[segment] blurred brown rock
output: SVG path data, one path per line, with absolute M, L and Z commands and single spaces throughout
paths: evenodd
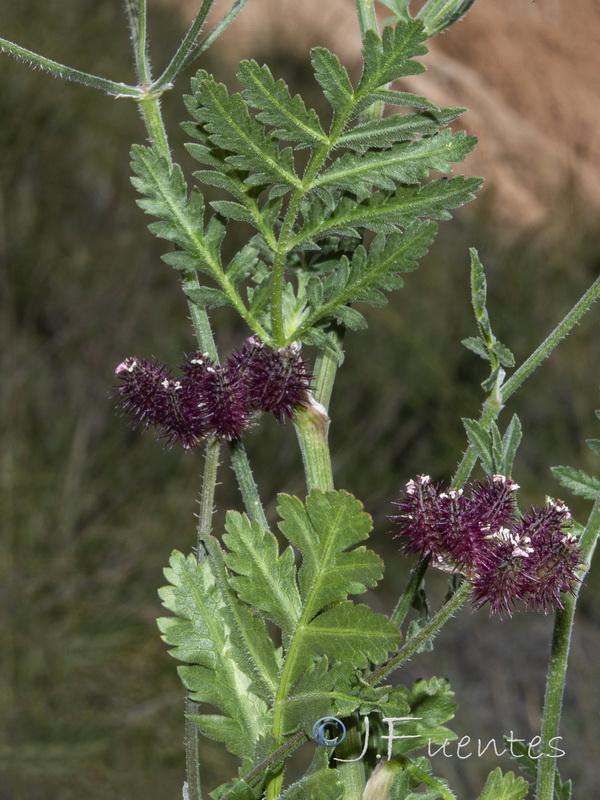
M 460 105 L 471 109 L 458 122 L 481 139 L 478 149 L 460 170 L 486 177 L 487 208 L 507 226 L 507 236 L 533 229 L 542 229 L 550 223 L 560 230 L 588 225 L 600 209 L 600 22 L 600 0 L 478 0 L 462 21 L 430 42 L 431 51 L 424 59 L 428 72 L 402 82 L 407 89 L 424 94 L 441 105 Z M 217 46 L 220 61 L 231 67 L 241 58 L 302 60 L 313 45 L 325 45 L 337 53 L 350 70 L 357 66 L 360 43 L 353 0 L 251 0 Z M 183 15 L 191 15 L 197 6 L 196 0 L 163 0 L 165 4 L 178 5 Z M 218 13 L 231 6 L 230 2 L 221 6 Z M 387 10 L 380 6 L 383 18 Z

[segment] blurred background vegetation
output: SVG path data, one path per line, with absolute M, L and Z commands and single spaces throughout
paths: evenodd
M 110 398 L 114 366 L 132 353 L 173 363 L 195 348 L 177 276 L 159 259 L 166 245 L 152 240 L 129 181 L 128 148 L 145 137 L 133 104 L 53 79 L 2 57 L 0 103 L 1 415 L 0 660 L 0 800 L 179 798 L 183 772 L 182 689 L 154 622 L 161 610 L 156 594 L 170 550 L 192 548 L 201 456 L 163 450 L 152 438 L 133 431 L 115 414 Z M 347 359 L 338 377 L 333 400 L 331 437 L 337 485 L 357 494 L 375 519 L 372 547 L 387 558 L 384 592 L 373 601 L 388 612 L 407 572 L 389 537 L 387 518 L 399 486 L 418 471 L 449 478 L 465 446 L 460 416 L 478 416 L 484 365 L 458 343 L 474 332 L 468 296 L 468 246 L 477 246 L 488 271 L 491 314 L 497 333 L 521 362 L 599 274 L 600 244 L 588 209 L 566 188 L 548 200 L 544 223 L 535 230 L 497 222 L 492 192 L 444 225 L 434 249 L 385 310 L 369 314 L 370 330 L 347 337 Z M 420 656 L 397 678 L 406 682 L 435 674 L 450 677 L 462 706 L 453 729 L 476 740 L 510 734 L 530 740 L 537 733 L 552 620 L 529 614 L 501 621 L 465 609 L 439 638 L 435 653 Z M 584 439 L 597 436 L 599 312 L 596 308 L 516 397 L 506 412 L 520 414 L 526 435 L 514 473 L 527 504 L 560 492 L 549 471 L 550 465 L 567 464 L 599 473 Z M 128 38 L 119 1 L 21 0 L 0 11 L 0 35 L 79 68 L 119 80 L 133 80 Z M 597 568 L 584 588 L 573 647 L 564 718 L 562 773 L 576 781 L 576 795 L 595 795 L 600 749 L 598 593 L 600 578 Z M 256 478 L 272 516 L 276 491 L 304 492 L 293 429 L 265 420 L 247 438 Z M 437 758 L 435 762 L 465 799 L 478 793 L 486 771 L 507 760 Z M 183 21 L 172 4 L 153 8 L 154 62 L 161 68 L 183 31 Z M 306 55 L 291 53 L 274 37 L 256 54 L 300 91 L 307 78 Z M 186 78 L 163 102 L 178 160 L 190 167 L 177 123 L 185 117 L 180 97 Z M 247 334 L 225 310 L 215 314 L 218 344 L 225 355 Z M 224 508 L 240 505 L 225 456 L 218 491 L 217 528 Z M 221 748 L 206 743 L 207 786 L 224 779 Z M 230 63 L 213 63 L 219 44 L 202 65 L 229 79 Z M 582 522 L 589 505 L 567 497 Z M 246 14 L 260 13 L 260 0 L 251 0 Z M 444 592 L 443 582 L 432 581 L 434 597 Z

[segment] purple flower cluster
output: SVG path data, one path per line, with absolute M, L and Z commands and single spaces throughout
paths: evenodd
M 401 512 L 392 518 L 397 525 L 398 531 L 395 538 L 402 538 L 402 551 L 408 554 L 418 553 L 422 559 L 430 556 L 432 565 L 449 572 L 463 574 L 473 585 L 472 601 L 477 609 L 489 601 L 493 613 L 511 612 L 517 601 L 522 601 L 527 607 L 546 612 L 553 607 L 562 607 L 560 596 L 562 592 L 573 592 L 578 582 L 575 571 L 582 565 L 577 539 L 571 531 L 570 512 L 562 501 L 548 501 L 544 508 L 533 507 L 520 517 L 514 493 L 520 488 L 512 480 L 501 475 L 470 485 L 466 491 L 455 489 L 443 491 L 441 486 L 433 484 L 429 476 L 423 475 L 407 482 L 397 506 Z
M 157 362 L 150 362 L 134 357 L 126 359 L 114 371 L 122 382 L 118 389 L 118 405 L 144 427 L 154 427 L 170 446 L 179 441 L 186 450 L 192 448 L 208 437 L 230 440 L 239 439 L 252 423 L 253 416 L 259 412 L 272 412 L 282 424 L 299 408 L 308 404 L 311 377 L 307 365 L 299 356 L 298 348 L 292 346 L 273 351 L 267 348 L 254 336 L 244 343 L 242 350 L 233 352 L 224 365 L 215 364 L 206 354 L 197 353 L 184 361 L 180 368 L 181 376 L 175 379 L 168 368 Z

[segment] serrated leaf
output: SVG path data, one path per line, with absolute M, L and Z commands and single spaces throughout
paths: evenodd
M 271 185 L 291 188 L 301 186 L 301 180 L 296 176 L 291 149 L 279 150 L 273 139 L 267 136 L 263 125 L 258 121 L 251 118 L 243 98 L 238 94 L 229 95 L 225 86 L 216 82 L 211 77 L 198 81 L 195 94 L 197 105 L 193 112 L 194 116 L 204 127 L 212 143 L 231 152 L 225 161 L 238 169 L 246 170 L 249 174 L 244 182 L 251 186 Z
M 492 438 L 485 428 L 477 420 L 466 418 L 462 418 L 469 443 L 475 454 L 479 459 L 486 474 L 491 476 L 494 472 L 494 465 L 492 445 Z
M 363 315 L 355 309 L 348 306 L 339 306 L 332 314 L 333 317 L 338 323 L 351 330 L 358 330 L 368 328 L 367 322 Z M 369 295 L 361 298 L 364 302 Z
M 341 286 L 341 280 L 334 278 L 326 282 L 330 292 L 321 308 L 311 312 L 298 333 L 298 338 L 304 338 L 307 331 L 328 316 L 335 317 L 341 308 L 351 302 L 370 302 L 374 300 L 376 305 L 381 305 L 381 296 L 379 292 L 373 294 L 374 290 L 382 289 L 388 291 L 399 288 L 404 284 L 398 273 L 410 271 L 417 267 L 417 259 L 424 255 L 436 232 L 436 223 L 418 221 L 408 227 L 404 233 L 396 233 L 387 237 L 380 235 L 373 242 L 368 254 L 362 246 L 356 248 L 352 261 L 349 266 L 342 258 L 340 265 L 343 276 L 347 276 L 346 282 Z
M 227 795 L 228 800 L 255 800 L 255 794 L 250 785 L 241 779 L 235 779 L 220 786 L 209 794 L 210 798 L 217 800 Z
M 263 618 L 253 613 L 245 603 L 236 602 L 237 596 L 230 584 L 221 546 L 215 538 L 206 535 L 204 542 L 209 554 L 211 570 L 222 595 L 227 601 L 223 614 L 224 620 L 227 624 L 240 661 L 252 680 L 252 689 L 270 706 L 275 695 L 281 665 L 280 660 L 280 650 L 276 651 Z
M 388 26 L 383 29 L 381 39 L 373 30 L 367 30 L 364 37 L 363 54 L 364 67 L 357 95 L 371 91 L 404 76 L 419 74 L 426 69 L 421 63 L 413 61 L 414 57 L 426 54 L 428 49 L 422 43 L 426 38 L 422 23 L 411 21 L 405 22 L 399 21 L 395 27 Z
M 328 658 L 322 658 L 309 666 L 285 701 L 284 717 L 285 719 L 284 732 L 289 735 L 301 727 L 310 735 L 314 722 L 318 719 L 331 715 L 341 718 L 348 716 L 359 707 L 362 714 L 381 709 L 389 694 L 389 688 L 374 688 L 360 681 L 356 673 L 356 668 L 350 662 L 339 662 L 329 666 Z
M 209 204 L 216 212 L 229 219 L 233 219 L 237 221 L 254 224 L 254 220 L 248 208 L 242 204 L 229 201 L 213 201 Z
M 297 498 L 283 494 L 279 496 L 278 510 L 281 520 L 278 526 L 283 535 L 299 550 L 302 556 L 302 564 L 299 574 L 300 593 L 304 604 L 311 602 L 307 613 L 311 618 L 326 605 L 343 599 L 349 594 L 359 594 L 376 585 L 383 575 L 381 559 L 374 553 L 362 547 L 348 549 L 367 538 L 371 528 L 371 519 L 364 511 L 361 503 L 348 493 L 341 491 L 324 492 L 313 490 L 304 504 Z
M 296 582 L 296 570 L 292 548 L 288 547 L 280 556 L 277 540 L 270 532 L 262 529 L 260 524 L 237 512 L 228 512 L 223 540 L 229 551 L 224 556 L 226 565 L 237 574 L 229 581 L 241 599 L 263 612 L 282 629 L 284 636 L 288 638 L 292 636 L 301 614 L 301 603 Z
M 595 455 L 600 456 L 600 439 L 586 439 L 586 444 L 592 451 Z
M 456 800 L 456 795 L 451 791 L 447 781 L 433 776 L 430 763 L 423 757 L 411 759 L 405 766 L 405 770 L 397 775 L 392 786 L 390 800 Z M 422 784 L 426 787 L 423 791 L 413 792 Z
M 465 347 L 478 355 L 485 360 L 490 361 L 490 356 L 488 348 L 484 340 L 480 337 L 469 337 L 461 341 L 461 342 Z
M 426 177 L 432 169 L 444 173 L 450 172 L 452 163 L 464 160 L 465 156 L 474 148 L 476 139 L 461 131 L 454 134 L 445 128 L 434 136 L 407 143 L 399 143 L 380 151 L 369 151 L 363 154 L 348 153 L 338 158 L 314 180 L 313 186 L 330 186 L 348 190 L 360 197 L 366 197 L 373 186 L 394 191 L 397 183 L 416 183 Z
M 248 244 L 236 253 L 229 264 L 226 273 L 229 280 L 235 285 L 255 271 L 257 266 L 259 250 L 253 244 Z
M 502 463 L 499 465 L 501 474 L 508 476 L 512 474 L 515 455 L 522 439 L 522 426 L 516 413 L 512 418 L 507 428 L 502 440 Z
M 492 333 L 486 306 L 487 300 L 487 284 L 483 265 L 475 248 L 470 248 L 471 266 L 471 298 L 476 320 L 485 341 L 489 344 L 492 340 Z
M 190 272 L 201 270 L 212 276 L 218 282 L 222 281 L 223 275 L 220 258 L 220 248 L 223 236 L 223 228 L 214 219 L 203 230 L 204 201 L 200 192 L 194 189 L 188 198 L 187 188 L 181 169 L 176 165 L 172 166 L 167 160 L 149 148 L 137 145 L 131 149 L 133 176 L 132 182 L 136 189 L 146 197 L 137 202 L 145 212 L 160 217 L 162 222 L 152 224 L 152 229 L 155 234 L 174 242 L 182 252 L 166 254 L 164 260 L 181 270 Z
M 399 631 L 384 615 L 378 614 L 369 607 L 362 604 L 356 605 L 350 601 L 341 601 L 328 610 L 318 615 L 304 630 L 302 636 L 302 651 L 297 654 L 294 674 L 299 676 L 315 656 L 325 656 L 335 661 L 350 660 L 357 668 L 366 668 L 370 662 L 380 663 L 386 660 L 388 653 L 396 648 L 399 638 Z
M 498 359 L 499 363 L 504 367 L 510 368 L 515 366 L 515 359 L 513 354 L 508 347 L 502 344 L 499 340 L 495 339 L 489 350 L 494 353 Z
M 376 102 L 381 102 L 387 105 L 402 107 L 413 107 L 428 110 L 436 115 L 441 108 L 428 99 L 421 95 L 396 90 L 379 88 L 368 92 L 360 99 L 353 109 L 353 113 L 356 115 L 365 108 Z M 460 112 L 465 109 L 455 109 Z
M 204 308 L 211 309 L 231 304 L 230 300 L 225 293 L 218 289 L 210 287 L 201 286 L 188 288 L 184 287 L 184 292 L 193 303 L 198 306 Z
M 430 136 L 437 133 L 438 129 L 451 121 L 457 116 L 453 109 L 448 111 L 447 121 L 441 110 L 439 115 L 435 117 L 430 112 L 426 114 L 421 112 L 402 114 L 393 114 L 377 120 L 373 120 L 359 124 L 349 129 L 340 136 L 337 145 L 361 151 L 371 147 L 378 147 L 389 146 L 393 143 L 410 140 L 418 136 Z
M 250 105 L 259 110 L 257 117 L 260 121 L 273 126 L 272 136 L 304 145 L 328 143 L 328 138 L 322 129 L 318 116 L 313 109 L 307 110 L 301 97 L 297 95 L 292 97 L 287 86 L 283 80 L 275 81 L 268 67 L 259 65 L 253 61 L 241 61 L 238 77 L 244 87 L 243 96 Z
M 524 800 L 527 794 L 529 785 L 523 778 L 515 776 L 512 772 L 503 775 L 499 767 L 490 773 L 487 779 L 483 790 L 476 800 Z
M 328 350 L 334 354 L 337 360 L 338 367 L 342 365 L 344 358 L 344 352 L 342 348 L 338 337 L 331 332 L 327 332 L 319 328 L 314 327 L 297 335 L 304 344 L 313 345 L 322 350 Z
M 397 231 L 398 227 L 406 228 L 418 218 L 447 219 L 451 217 L 449 209 L 456 208 L 473 199 L 474 193 L 481 185 L 481 179 L 458 176 L 454 178 L 434 180 L 422 186 L 399 186 L 391 196 L 388 192 L 377 192 L 361 202 L 347 196 L 343 197 L 332 214 L 327 214 L 324 209 L 314 209 L 314 215 L 307 218 L 302 229 L 292 242 L 292 246 L 308 238 L 319 237 L 336 232 L 352 231 L 354 227 L 363 227 L 376 232 L 392 233 Z
M 252 757 L 257 742 L 268 728 L 269 722 L 266 703 L 251 690 L 252 678 L 248 673 L 245 655 L 239 651 L 227 622 L 227 609 L 232 600 L 223 596 L 207 561 L 199 565 L 192 555 L 186 557 L 175 551 L 165 572 L 170 584 L 159 591 L 162 602 L 176 616 L 158 619 L 158 623 L 164 640 L 173 647 L 170 654 L 192 666 L 179 667 L 180 676 L 195 701 L 216 706 L 225 714 L 199 715 L 193 719 L 206 734 L 226 743 L 228 749 L 236 755 Z
M 557 466 L 551 468 L 552 473 L 561 486 L 567 489 L 574 494 L 589 500 L 595 500 L 600 490 L 600 481 L 598 478 L 591 476 L 584 471 L 575 469 L 570 467 Z
M 323 47 L 316 47 L 311 50 L 311 60 L 315 73 L 315 78 L 322 88 L 325 96 L 335 111 L 342 111 L 348 108 L 354 99 L 354 91 L 346 70 L 342 65 L 338 57 Z
M 279 796 L 280 800 L 343 800 L 343 786 L 335 769 L 324 769 L 305 776 L 289 787 Z

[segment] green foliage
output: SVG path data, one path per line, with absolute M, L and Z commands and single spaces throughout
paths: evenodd
M 522 438 L 522 427 L 518 416 L 514 414 L 503 436 L 495 422 L 488 429 L 477 420 L 465 418 L 462 419 L 469 443 L 487 475 L 501 474 L 507 476 L 511 476 L 516 453 Z
M 372 523 L 359 502 L 345 491 L 312 491 L 304 503 L 290 495 L 280 495 L 278 528 L 289 544 L 282 552 L 274 535 L 238 512 L 228 512 L 222 548 L 212 537 L 204 537 L 209 557 L 199 565 L 193 557 L 174 553 L 166 575 L 170 585 L 160 591 L 162 602 L 175 615 L 158 621 L 165 641 L 173 647 L 171 654 L 185 663 L 179 672 L 193 699 L 201 704 L 198 715 L 192 717 L 204 734 L 225 743 L 229 750 L 242 759 L 244 771 L 252 769 L 286 738 L 300 730 L 309 736 L 314 722 L 324 716 L 348 717 L 355 711 L 387 717 L 411 717 L 393 734 L 406 737 L 393 742 L 393 754 L 405 756 L 430 742 L 442 742 L 455 737 L 444 725 L 456 711 L 449 685 L 444 680 L 418 681 L 412 689 L 368 686 L 361 671 L 382 663 L 398 645 L 399 633 L 386 617 L 363 605 L 354 603 L 348 598 L 376 585 L 382 575 L 381 559 L 361 544 L 369 535 Z M 290 797 L 307 797 L 321 790 L 336 799 L 339 786 L 335 774 L 324 764 L 288 790 Z M 281 630 L 283 647 L 277 650 L 262 619 L 252 612 L 259 611 Z M 248 785 L 234 782 L 223 796 L 244 798 Z M 206 709 L 206 704 L 217 708 L 219 714 Z M 298 568 L 292 547 L 300 555 Z
M 430 172 L 449 173 L 453 162 L 462 161 L 474 146 L 474 138 L 446 127 L 463 109 L 441 109 L 420 96 L 388 89 L 389 82 L 425 69 L 415 58 L 425 53 L 423 25 L 416 20 L 385 27 L 380 38 L 371 30 L 366 33 L 363 50 L 364 68 L 356 89 L 336 56 L 321 47 L 311 51 L 315 77 L 333 110 L 329 126 L 267 68 L 251 61 L 242 62 L 238 75 L 243 91 L 231 94 L 203 70 L 192 81 L 192 91 L 185 104 L 194 121 L 184 127 L 197 141 L 188 145 L 189 152 L 203 167 L 194 176 L 228 194 L 230 198 L 211 202 L 212 214 L 205 226 L 205 210 L 197 188 L 189 193 L 177 166 L 172 169 L 149 149 L 133 149 L 134 185 L 147 198 L 139 202 L 145 211 L 163 220 L 151 226 L 155 233 L 175 243 L 177 251 L 164 257 L 183 272 L 201 272 L 217 285 L 187 290 L 191 301 L 204 308 L 232 304 L 261 339 L 282 346 L 296 340 L 336 350 L 330 332 L 336 324 L 355 330 L 366 326 L 365 318 L 350 305 L 359 301 L 379 306 L 386 302 L 385 292 L 402 287 L 399 273 L 414 269 L 436 235 L 435 219 L 448 219 L 451 210 L 470 200 L 481 182 L 476 178 L 430 179 Z M 255 232 L 239 257 L 225 270 L 219 256 L 225 220 L 246 223 Z M 372 121 L 362 115 L 376 101 L 416 109 Z M 362 241 L 364 230 L 378 233 L 371 245 Z M 300 148 L 308 152 L 302 169 L 295 153 Z
M 464 339 L 462 344 L 485 360 L 489 361 L 491 366 L 491 374 L 482 385 L 486 391 L 490 391 L 499 379 L 501 384 L 504 374 L 504 368 L 509 368 L 515 366 L 515 358 L 509 349 L 497 339 L 493 333 L 487 309 L 487 284 L 483 266 L 475 249 L 471 247 L 471 294 L 473 308 L 480 336 Z
M 497 768 L 489 775 L 483 790 L 476 800 L 523 800 L 527 796 L 528 788 L 528 784 L 523 778 L 515 776 L 511 771 L 503 776 L 500 768 Z
M 590 475 L 583 470 L 579 470 L 569 467 L 558 466 L 551 468 L 553 474 L 560 484 L 574 494 L 589 500 L 595 500 L 600 492 L 600 479 Z
M 451 791 L 446 781 L 432 777 L 431 764 L 424 758 L 417 758 L 406 766 L 404 770 L 396 776 L 390 792 L 390 800 L 455 800 L 455 796 Z M 422 785 L 426 786 L 423 791 L 414 791 Z

